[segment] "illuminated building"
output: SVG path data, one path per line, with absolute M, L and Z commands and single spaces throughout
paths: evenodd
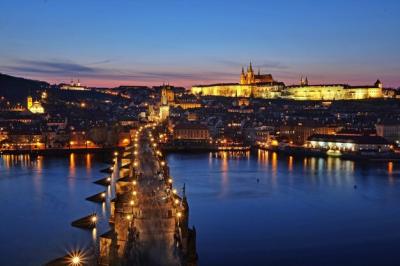
M 161 121 L 165 121 L 169 116 L 170 111 L 170 107 L 169 104 L 174 102 L 174 95 L 173 91 L 168 89 L 165 87 L 163 87 L 161 91 L 161 105 L 159 109 L 159 117 Z
M 196 95 L 209 96 L 241 97 L 269 98 L 271 99 L 280 97 L 281 93 L 284 88 L 284 84 L 282 82 L 278 82 L 274 81 L 272 75 L 268 74 L 263 75 L 259 72 L 255 75 L 251 63 L 246 72 L 246 73 L 242 70 L 239 83 L 223 83 L 219 84 L 203 85 L 193 86 L 191 89 L 192 93 Z
M 174 103 L 175 99 L 175 94 L 173 90 L 168 86 L 164 86 L 161 90 L 161 102 L 163 105 L 167 105 L 173 103 Z
M 43 114 L 45 111 L 43 107 L 39 101 L 33 101 L 32 97 L 30 96 L 28 96 L 27 99 L 27 109 L 32 113 L 39 114 Z
M 173 136 L 175 140 L 204 140 L 208 141 L 210 136 L 208 127 L 204 125 L 200 124 L 177 124 L 173 130 Z
M 259 73 L 255 75 L 253 70 L 251 62 L 245 74 L 244 69 L 243 67 L 242 70 L 240 80 L 240 84 L 243 85 L 247 85 L 263 83 L 270 83 L 274 82 L 274 81 L 271 74 L 267 74 L 263 75 L 260 74 L 260 71 L 257 72 Z
M 184 96 L 185 97 L 181 97 L 175 100 L 175 103 L 172 105 L 175 107 L 179 107 L 186 110 L 187 109 L 201 108 L 201 102 L 200 104 L 199 100 L 194 97 Z
M 196 95 L 207 96 L 242 97 L 249 97 L 270 99 L 281 98 L 296 100 L 357 100 L 373 98 L 383 98 L 383 90 L 382 83 L 378 80 L 374 85 L 360 86 L 352 86 L 345 84 L 331 84 L 309 85 L 307 78 L 301 80 L 300 85 L 285 86 L 284 83 L 275 81 L 270 74 L 261 75 L 259 72 L 255 75 L 251 63 L 246 72 L 242 69 L 239 83 L 226 83 L 206 85 L 198 85 L 191 88 L 192 93 Z
M 82 86 L 80 82 L 79 81 L 75 83 L 73 80 L 69 83 L 71 84 L 61 84 L 60 89 L 67 90 L 71 90 L 84 91 L 89 90 L 86 86 Z
M 287 125 L 283 125 L 279 126 L 279 136 L 287 138 L 292 143 L 303 145 L 311 135 L 320 134 L 333 134 L 339 131 L 340 127 L 325 125 L 320 125 L 312 123 L 302 124 L 304 123 L 296 123 L 298 124 Z
M 165 121 L 169 116 L 170 108 L 167 104 L 166 106 L 160 106 L 160 119 L 161 121 Z
M 306 80 L 301 79 L 300 85 L 288 86 L 285 90 L 286 98 L 297 100 L 356 100 L 374 98 L 383 98 L 382 88 L 382 84 L 378 79 L 374 85 L 360 86 L 352 86 L 345 84 L 329 84 L 313 85 L 309 85 L 306 77 Z
M 317 134 L 309 137 L 306 146 L 309 148 L 320 150 L 332 150 L 342 152 L 357 152 L 366 153 L 371 152 L 375 153 L 380 152 L 391 152 L 391 146 L 387 140 L 379 136 L 370 136 L 348 135 L 339 135 L 321 134 Z

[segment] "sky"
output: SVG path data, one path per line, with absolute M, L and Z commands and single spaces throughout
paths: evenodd
M 144 0 L 0 0 L 0 72 L 7 74 L 43 80 L 53 83 L 68 82 L 79 79 L 84 85 L 110 87 L 122 85 L 158 85 L 165 83 L 188 87 L 197 84 L 206 84 L 220 82 L 238 82 L 242 66 L 246 67 L 251 60 L 255 69 L 273 75 L 274 79 L 289 84 L 297 84 L 302 76 L 307 76 L 310 83 L 325 83 L 372 84 L 379 78 L 386 87 L 400 87 L 400 1 L 396 0 L 313 0 L 243 0 L 239 1 L 205 0 Z

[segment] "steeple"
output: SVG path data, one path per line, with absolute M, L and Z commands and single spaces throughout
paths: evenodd
M 248 71 L 253 72 L 252 64 L 250 60 L 249 69 L 250 70 Z
M 308 79 L 306 75 L 305 82 L 304 81 L 305 84 L 304 85 L 308 86 Z
M 378 79 L 375 83 L 374 85 L 376 86 L 374 87 L 383 88 L 382 82 Z
M 240 77 L 240 84 L 245 84 L 246 82 L 246 77 L 243 66 L 242 69 L 242 71 Z

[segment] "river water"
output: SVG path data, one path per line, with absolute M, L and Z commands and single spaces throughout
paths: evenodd
M 399 265 L 400 257 L 398 250 L 400 243 L 400 166 L 396 163 L 367 163 L 344 161 L 337 158 L 302 158 L 286 156 L 264 151 L 238 157 L 223 153 L 216 157 L 209 153 L 189 154 L 171 154 L 167 157 L 176 188 L 181 188 L 185 182 L 190 209 L 190 223 L 196 227 L 199 258 L 199 265 L 360 265 Z M 2 213 L 0 221 L 0 247 L 1 265 L 38 265 L 77 247 L 92 247 L 97 237 L 107 229 L 106 205 L 97 205 L 84 199 L 105 189 L 91 182 L 106 176 L 98 171 L 107 166 L 93 155 L 71 155 L 64 157 L 41 157 L 31 161 L 28 156 L 3 156 L 0 160 L 0 201 L 2 205 Z M 100 220 L 98 231 L 91 232 L 71 227 L 69 222 L 93 212 L 98 213 Z

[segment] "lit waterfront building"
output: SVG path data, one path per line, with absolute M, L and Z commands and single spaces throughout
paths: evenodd
M 271 99 L 279 98 L 297 100 L 357 100 L 383 97 L 382 84 L 378 79 L 374 85 L 358 86 L 351 86 L 347 84 L 331 84 L 309 85 L 307 79 L 302 78 L 299 85 L 285 86 L 284 82 L 278 82 L 274 80 L 271 74 L 254 74 L 251 63 L 246 72 L 242 69 L 239 83 L 225 83 L 205 85 L 198 85 L 191 88 L 192 93 L 196 95 L 207 96 L 242 97 L 249 97 Z
M 210 133 L 208 127 L 204 125 L 200 124 L 179 124 L 174 127 L 173 132 L 173 136 L 174 140 L 182 140 L 201 141 L 208 141 L 210 137 Z
M 342 152 L 351 152 L 372 153 L 391 152 L 391 146 L 389 142 L 385 139 L 379 136 L 366 136 L 344 135 L 320 134 L 316 134 L 309 137 L 305 146 L 312 149 L 325 150 L 330 150 Z

